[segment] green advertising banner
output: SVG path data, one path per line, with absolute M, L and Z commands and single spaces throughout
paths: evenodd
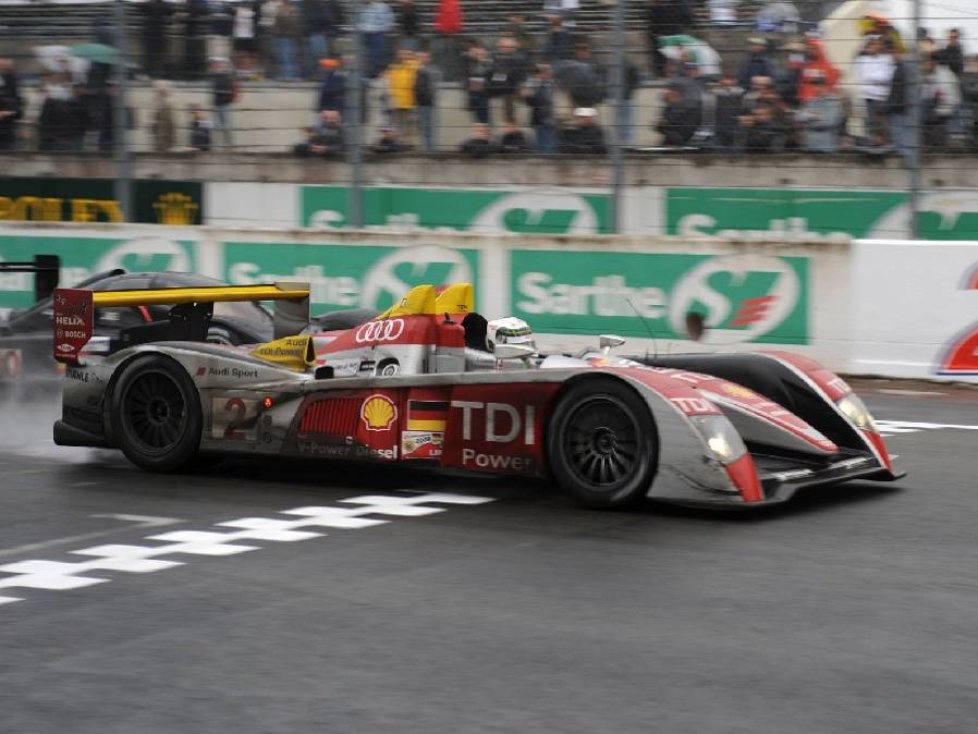
M 412 247 L 393 247 L 389 246 L 229 242 L 224 244 L 225 280 L 234 286 L 281 281 L 309 282 L 311 288 L 313 312 L 320 313 L 335 310 L 362 307 L 385 311 L 415 285 L 466 282 L 479 283 L 479 251 L 471 249 L 452 249 L 431 245 Z
M 867 237 L 879 220 L 892 210 L 906 202 L 906 194 L 890 192 L 774 189 L 754 189 L 668 188 L 666 200 L 667 233 L 684 236 L 730 237 L 783 240 L 787 239 L 817 241 L 834 237 Z
M 807 258 L 758 255 L 733 255 L 647 254 L 616 252 L 514 250 L 511 259 L 511 289 L 514 314 L 530 323 L 538 333 L 596 334 L 611 333 L 632 337 L 685 338 L 685 316 L 692 311 L 703 316 L 707 329 L 703 342 L 711 344 L 747 343 L 809 344 L 811 340 L 809 321 L 809 262 Z
M 115 197 L 114 182 L 109 179 L 85 179 L 0 177 L 0 221 L 103 222 L 123 222 L 122 211 Z M 203 199 L 203 185 L 199 182 L 151 180 L 137 180 L 132 184 L 133 218 L 134 222 L 173 225 L 194 225 L 204 222 Z
M 364 220 L 366 226 L 400 226 L 482 232 L 508 232 L 528 234 L 610 233 L 610 197 L 605 194 L 582 193 L 569 189 L 530 188 L 514 190 L 375 187 L 364 189 Z M 317 226 L 348 227 L 349 189 L 341 186 L 302 186 L 300 197 L 300 227 Z
M 908 238 L 911 213 L 908 195 L 902 192 L 882 191 L 814 189 L 688 188 L 668 188 L 666 198 L 667 234 L 689 237 L 743 238 L 785 241 L 817 241 L 835 238 L 898 239 Z M 978 240 L 978 192 L 951 190 L 925 193 L 920 200 L 920 237 L 929 240 Z

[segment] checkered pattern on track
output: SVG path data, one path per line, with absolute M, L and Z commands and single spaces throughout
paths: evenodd
M 108 582 L 103 572 L 149 573 L 184 565 L 186 561 L 174 560 L 172 556 L 228 556 L 260 549 L 260 543 L 301 541 L 326 535 L 321 529 L 361 529 L 389 523 L 369 516 L 418 517 L 443 512 L 444 508 L 429 506 L 433 504 L 476 505 L 491 502 L 490 498 L 444 493 L 429 493 L 416 495 L 367 495 L 340 500 L 351 507 L 310 506 L 281 511 L 282 517 L 249 517 L 218 523 L 213 530 L 179 530 L 148 536 L 144 540 L 157 542 L 145 545 L 108 544 L 75 550 L 72 554 L 88 558 L 74 562 L 28 560 L 0 565 L 0 587 L 0 605 L 21 601 L 20 597 L 4 595 L 3 590 L 21 588 L 64 590 L 80 588 Z

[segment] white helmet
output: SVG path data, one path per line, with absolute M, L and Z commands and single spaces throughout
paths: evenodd
M 487 330 L 486 347 L 489 352 L 493 352 L 496 344 L 519 344 L 536 348 L 532 330 L 526 322 L 516 317 L 506 317 L 488 321 Z

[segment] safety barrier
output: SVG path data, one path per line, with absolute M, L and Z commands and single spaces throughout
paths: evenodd
M 626 351 L 745 350 L 785 347 L 806 354 L 843 373 L 978 381 L 978 260 L 978 242 L 955 243 L 847 240 L 836 237 L 785 243 L 760 239 L 678 238 L 637 236 L 488 234 L 379 230 L 224 229 L 215 227 L 44 223 L 0 227 L 0 259 L 21 261 L 41 252 L 62 257 L 62 282 L 71 284 L 98 272 L 118 267 L 132 271 L 189 270 L 241 285 L 278 280 L 309 281 L 315 312 L 360 307 L 385 309 L 416 283 L 475 282 L 478 308 L 490 317 L 511 314 L 527 320 L 550 349 L 572 349 L 595 342 L 598 334 L 615 332 L 630 340 Z M 33 298 L 30 275 L 0 275 L 0 309 L 29 307 Z M 701 314 L 708 328 L 700 342 L 689 342 L 686 325 L 690 313 Z

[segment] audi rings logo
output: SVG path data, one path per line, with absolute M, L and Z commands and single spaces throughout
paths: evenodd
M 398 340 L 404 332 L 405 327 L 405 323 L 403 319 L 398 318 L 381 321 L 371 321 L 359 327 L 355 333 L 355 339 L 356 343 L 390 342 Z

